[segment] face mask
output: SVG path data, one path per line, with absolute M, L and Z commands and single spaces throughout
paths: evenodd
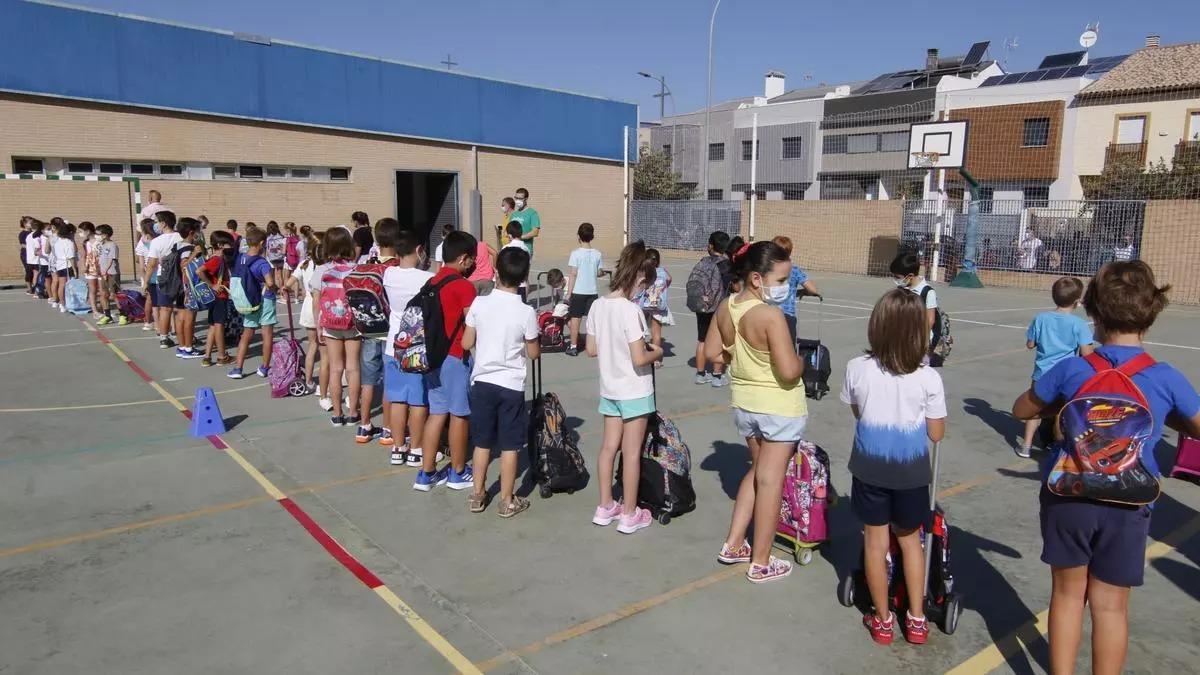
M 520 208 L 524 208 L 526 202 L 522 199 L 515 199 L 515 203 L 517 208 L 520 209 Z
M 898 288 L 904 288 L 908 286 L 908 282 L 906 277 L 902 278 L 894 279 L 893 280 L 895 284 Z
M 776 306 L 781 304 L 787 299 L 790 290 L 789 285 L 784 285 L 763 287 L 763 301 L 770 305 Z
M 501 213 L 507 213 L 508 211 L 507 207 L 502 205 L 500 208 Z

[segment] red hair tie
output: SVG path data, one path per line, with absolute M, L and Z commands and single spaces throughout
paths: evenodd
M 746 253 L 750 247 L 750 243 L 745 243 L 732 255 L 731 260 L 735 261 Z

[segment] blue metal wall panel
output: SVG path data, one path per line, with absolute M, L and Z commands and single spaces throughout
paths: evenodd
M 631 104 L 287 45 L 263 45 L 236 39 L 225 34 L 18 0 L 0 0 L 0 44 L 5 44 L 5 57 L 0 60 L 0 89 L 31 93 L 360 130 L 475 144 L 621 160 L 623 128 L 636 135 L 637 108 Z

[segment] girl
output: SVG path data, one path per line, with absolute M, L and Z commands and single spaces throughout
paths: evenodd
M 740 277 L 734 270 L 733 258 L 735 254 L 743 249 L 746 244 L 745 240 L 740 236 L 734 236 L 729 240 L 729 244 L 725 252 L 726 262 L 721 271 L 725 273 L 730 294 L 736 294 L 741 291 L 742 281 Z
M 321 327 L 322 313 L 333 309 L 321 307 L 321 292 L 327 280 L 339 282 L 355 267 L 355 245 L 351 232 L 343 227 L 335 227 L 326 231 L 323 245 L 327 262 L 315 268 L 310 284 L 314 320 L 319 330 L 319 342 L 325 345 L 325 355 L 329 360 L 329 371 L 326 389 L 322 390 L 326 397 L 331 398 L 333 414 L 331 424 L 336 427 L 357 425 L 361 420 L 357 410 L 358 396 L 349 397 L 349 415 L 343 415 L 342 377 L 344 373 L 350 392 L 359 392 L 361 383 L 360 370 L 361 336 L 354 328 L 335 330 Z
M 74 237 L 75 229 L 73 225 L 59 219 L 60 223 L 53 246 L 55 276 L 54 280 L 55 284 L 55 305 L 61 313 L 66 313 L 65 300 L 65 289 L 68 279 L 78 277 L 77 249 Z
M 803 365 L 791 342 L 780 304 L 786 296 L 790 264 L 787 254 L 778 245 L 765 240 L 735 251 L 732 259 L 741 282 L 741 291 L 725 301 L 718 308 L 706 340 L 706 357 L 729 364 L 735 425 L 747 444 L 753 466 L 740 483 L 727 538 L 717 558 L 723 564 L 751 562 L 746 577 L 755 584 L 781 579 L 791 574 L 792 564 L 769 555 L 780 510 L 784 478 L 788 463 L 806 429 L 807 409 L 802 381 Z M 752 518 L 755 524 L 752 545 L 744 539 Z
M 650 525 L 651 512 L 636 506 L 641 453 L 649 416 L 656 411 L 652 370 L 652 364 L 661 358 L 662 349 L 645 341 L 647 328 L 643 312 L 630 300 L 654 281 L 656 267 L 648 258 L 645 245 L 640 241 L 625 246 L 610 284 L 611 292 L 594 302 L 587 318 L 587 354 L 599 360 L 600 382 L 600 414 L 604 416 L 602 445 L 598 462 L 600 501 L 591 522 L 603 527 L 619 519 L 618 532 L 631 534 Z M 612 491 L 615 458 L 618 451 L 622 453 L 622 485 L 623 503 L 614 501 Z
M 300 250 L 300 237 L 297 233 L 297 228 L 294 222 L 289 221 L 284 224 L 283 229 L 283 233 L 285 240 L 285 255 L 283 277 L 290 278 L 294 270 L 304 258 Z M 291 298 L 287 301 L 291 302 Z
M 28 267 L 33 274 L 33 282 L 30 289 L 30 294 L 35 297 L 44 297 L 45 269 L 41 259 L 44 223 L 36 219 L 30 218 L 30 231 L 26 240 L 25 259 Z
M 84 251 L 83 260 L 83 275 L 88 287 L 88 299 L 93 316 L 99 316 L 99 281 L 100 277 L 99 262 L 96 250 L 95 226 L 90 221 L 83 221 L 79 226 Z
M 136 266 L 139 280 L 147 279 L 147 259 L 149 252 L 149 245 L 155 236 L 153 227 L 155 223 L 149 219 L 142 219 L 139 227 L 141 234 L 135 247 Z M 151 290 L 145 294 L 144 303 L 145 316 L 142 331 L 149 331 L 154 329 L 152 299 L 155 291 Z
M 217 299 L 209 306 L 208 321 L 209 327 L 207 331 L 204 355 L 200 365 L 205 368 L 214 365 L 229 365 L 235 360 L 226 353 L 225 329 L 235 310 L 229 295 L 230 273 L 236 263 L 237 257 L 236 242 L 227 230 L 216 230 L 210 236 L 212 253 L 201 269 L 201 273 L 213 289 Z
M 20 229 L 18 233 L 19 245 L 19 254 L 20 262 L 24 271 L 27 295 L 34 295 L 33 288 L 34 277 L 32 268 L 28 261 L 28 250 L 27 246 L 32 230 L 31 223 L 33 219 L 29 216 L 22 216 L 20 219 Z
M 656 269 L 656 277 L 653 283 L 639 294 L 635 301 L 644 312 L 646 321 L 650 329 L 651 341 L 657 348 L 662 346 L 662 324 L 673 325 L 673 319 L 669 310 L 667 291 L 672 281 L 671 275 L 661 264 L 659 250 L 651 248 L 647 250 L 647 259 L 653 263 Z M 655 367 L 662 367 L 662 360 L 655 362 Z
M 278 223 L 272 220 L 267 223 L 267 236 L 264 249 L 264 256 L 271 265 L 276 286 L 280 288 L 284 287 L 284 270 L 286 254 L 286 239 L 281 233 Z
M 852 480 L 851 509 L 864 524 L 864 571 L 875 610 L 862 618 L 874 642 L 886 645 L 893 641 L 896 618 L 889 605 L 887 559 L 890 546 L 889 530 L 895 535 L 902 557 L 908 609 L 903 636 L 913 644 L 924 644 L 929 631 L 924 613 L 924 557 L 918 529 L 929 517 L 931 472 L 927 439 L 936 443 L 943 438 L 947 411 L 941 378 L 926 360 L 930 341 L 923 300 L 902 287 L 888 292 L 876 304 L 868 321 L 869 352 L 848 362 L 841 400 L 850 406 L 856 421 L 856 433 L 849 463 Z
M 287 286 L 289 293 L 296 293 L 303 298 L 300 319 L 300 324 L 307 332 L 309 348 L 305 356 L 305 381 L 308 391 L 312 392 L 313 370 L 318 350 L 320 351 L 321 361 L 317 388 L 319 403 L 326 410 L 332 409 L 332 402 L 328 397 L 327 391 L 328 387 L 329 360 L 326 356 L 327 347 L 318 337 L 318 326 L 315 319 L 311 290 L 316 269 L 324 263 L 321 236 L 312 234 L 311 229 L 306 226 L 309 237 L 304 249 L 306 254 L 288 281 Z M 329 407 L 324 407 L 328 401 Z

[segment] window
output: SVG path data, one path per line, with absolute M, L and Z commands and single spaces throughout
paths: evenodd
M 350 173 L 350 168 L 330 168 L 330 180 L 339 181 L 348 181 Z
M 223 178 L 232 178 L 236 177 L 236 167 L 230 166 L 214 166 L 213 171 L 214 177 Z
M 1044 117 L 1040 118 L 1024 119 L 1023 147 L 1045 147 L 1048 145 L 1050 132 L 1050 119 Z
M 159 174 L 166 176 L 168 175 L 179 176 L 183 175 L 183 165 L 179 164 L 161 164 L 159 167 Z
M 782 153 L 781 158 L 786 160 L 789 159 L 800 159 L 802 156 L 802 137 L 796 136 L 792 137 L 784 137 L 782 140 Z
M 722 189 L 709 189 L 707 192 L 707 200 L 722 200 L 724 197 Z
M 67 162 L 67 173 L 74 174 L 90 174 L 94 172 L 94 164 L 90 162 Z
M 286 178 L 288 173 L 288 169 L 281 167 L 267 167 L 265 170 L 266 176 L 270 178 Z
M 293 168 L 290 170 L 290 174 L 293 179 L 309 179 L 311 174 L 310 169 L 304 168 Z
M 803 200 L 805 191 L 804 188 L 797 186 L 785 186 L 782 191 L 784 200 Z
M 834 135 L 823 137 L 823 154 L 843 154 L 847 152 L 847 135 Z
M 979 210 L 980 214 L 989 214 L 993 212 L 994 187 L 979 187 L 979 193 L 980 197 Z
M 1115 142 L 1118 144 L 1141 144 L 1145 139 L 1145 132 L 1146 116 L 1142 115 L 1118 117 L 1117 121 L 1116 138 Z
M 756 141 L 743 140 L 741 143 L 743 161 L 750 161 L 755 156 L 761 157 L 760 151 L 761 149 L 761 141 L 754 142 Z
M 1049 203 L 1048 194 L 1048 186 L 1026 186 L 1023 190 L 1025 208 L 1048 207 Z
M 847 152 L 851 154 L 877 152 L 879 147 L 879 134 L 856 134 L 847 137 Z
M 43 160 L 39 159 L 27 159 L 13 158 L 12 163 L 14 173 L 23 174 L 39 174 L 44 172 Z
M 891 132 L 881 134 L 880 149 L 883 152 L 908 152 L 909 148 L 909 132 Z
M 709 161 L 723 161 L 725 158 L 725 143 L 709 143 L 708 157 Z
M 766 196 L 766 191 L 762 189 L 757 189 L 752 191 L 750 190 L 744 190 L 744 199 L 749 200 L 756 194 L 758 200 L 765 200 Z
M 672 144 L 664 144 L 662 147 L 662 152 L 669 157 L 672 155 Z
M 263 177 L 263 166 L 245 165 L 238 166 L 238 177 L 246 179 L 258 179 Z
M 139 163 L 129 164 L 129 173 L 136 175 L 150 175 L 154 174 L 154 165 L 152 164 Z
M 102 174 L 122 174 L 125 172 L 125 168 L 124 164 L 116 163 L 105 163 L 103 162 L 99 164 L 99 172 Z
M 1200 140 L 1200 111 L 1190 111 L 1189 114 L 1188 128 L 1186 131 L 1186 139 L 1188 140 L 1195 141 Z

